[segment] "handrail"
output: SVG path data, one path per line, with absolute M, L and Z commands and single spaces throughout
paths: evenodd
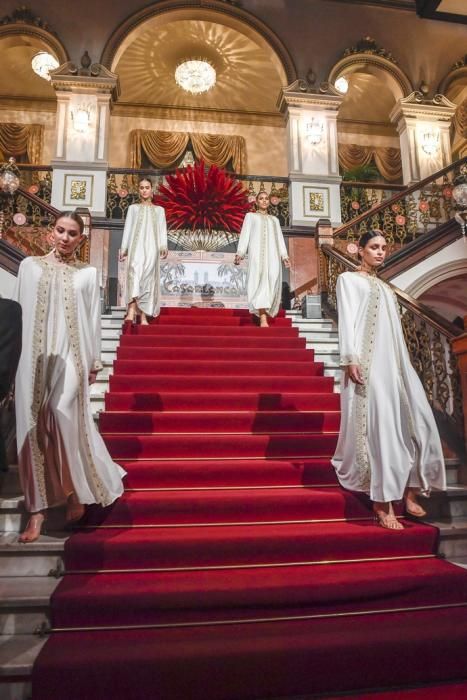
M 337 228 L 334 232 L 334 238 L 340 238 L 348 230 L 358 225 L 366 219 L 370 218 L 379 213 L 388 207 L 394 204 L 403 197 L 414 193 L 442 177 L 449 172 L 460 167 L 467 162 L 467 156 L 450 164 L 441 170 L 407 188 L 401 193 L 397 194 L 353 219 L 349 222 L 341 227 Z
M 385 190 L 404 191 L 408 188 L 405 185 L 401 184 L 388 183 L 368 181 L 362 181 L 342 180 L 341 187 L 346 188 L 359 188 L 366 189 Z
M 56 218 L 61 211 L 57 209 L 43 200 L 39 197 L 25 189 L 19 186 L 17 192 L 23 196 L 34 204 L 39 206 L 53 217 Z

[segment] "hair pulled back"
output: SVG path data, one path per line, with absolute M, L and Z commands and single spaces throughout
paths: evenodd
M 78 224 L 79 228 L 80 234 L 83 234 L 85 226 L 85 224 L 81 216 L 74 211 L 67 211 L 59 213 L 55 221 L 55 225 L 63 218 L 70 218 Z
M 364 248 L 368 243 L 372 239 L 378 237 L 385 237 L 383 232 L 378 229 L 373 229 L 368 231 L 361 236 L 359 240 L 358 244 L 360 248 Z

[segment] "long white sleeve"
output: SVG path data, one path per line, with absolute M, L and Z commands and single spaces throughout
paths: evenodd
M 342 273 L 337 280 L 336 290 L 338 313 L 338 328 L 339 336 L 340 366 L 346 366 L 352 364 L 360 364 L 360 359 L 357 353 L 355 332 L 356 318 L 356 300 L 352 298 L 353 289 L 351 280 L 348 276 L 355 273 Z
M 242 258 L 245 257 L 248 248 L 251 229 L 252 217 L 250 212 L 245 216 L 240 235 L 237 248 L 237 255 Z
M 121 252 L 123 253 L 128 252 L 130 241 L 133 231 L 134 214 L 136 209 L 136 205 L 130 205 L 127 214 L 125 221 L 124 228 L 123 236 L 121 246 Z
M 277 217 L 273 217 L 277 233 L 277 238 L 279 253 L 282 260 L 287 259 L 289 257 L 285 241 L 279 221 Z
M 158 222 L 159 234 L 159 251 L 166 251 L 168 246 L 167 241 L 167 225 L 166 220 L 165 211 L 163 207 L 157 207 Z

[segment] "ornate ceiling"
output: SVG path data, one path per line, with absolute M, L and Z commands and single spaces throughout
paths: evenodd
M 39 77 L 32 71 L 31 64 L 32 57 L 41 50 L 50 51 L 48 46 L 35 37 L 16 35 L 2 38 L 0 42 L 0 49 L 2 60 L 2 69 L 0 73 L 0 96 L 11 98 L 27 97 L 28 99 L 45 100 L 55 100 L 55 93 L 49 82 Z
M 160 25 L 156 22 L 147 22 L 125 49 L 112 69 L 119 75 L 121 87 L 120 104 L 145 105 L 234 112 L 277 114 L 276 102 L 285 77 L 272 57 L 272 51 L 234 28 L 210 21 L 182 19 Z M 211 62 L 217 73 L 216 86 L 208 92 L 200 95 L 192 95 L 184 91 L 176 84 L 174 76 L 175 69 L 180 62 L 190 58 L 204 58 Z

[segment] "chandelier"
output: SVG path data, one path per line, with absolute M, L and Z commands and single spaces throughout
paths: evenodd
M 184 90 L 193 94 L 198 94 L 209 91 L 216 83 L 216 72 L 213 66 L 207 60 L 192 59 L 183 62 L 176 67 L 175 74 L 175 79 L 177 84 Z
M 42 51 L 35 55 L 32 59 L 31 64 L 33 71 L 40 77 L 48 81 L 51 80 L 50 76 L 50 72 L 58 68 L 59 64 L 57 60 L 52 54 Z

